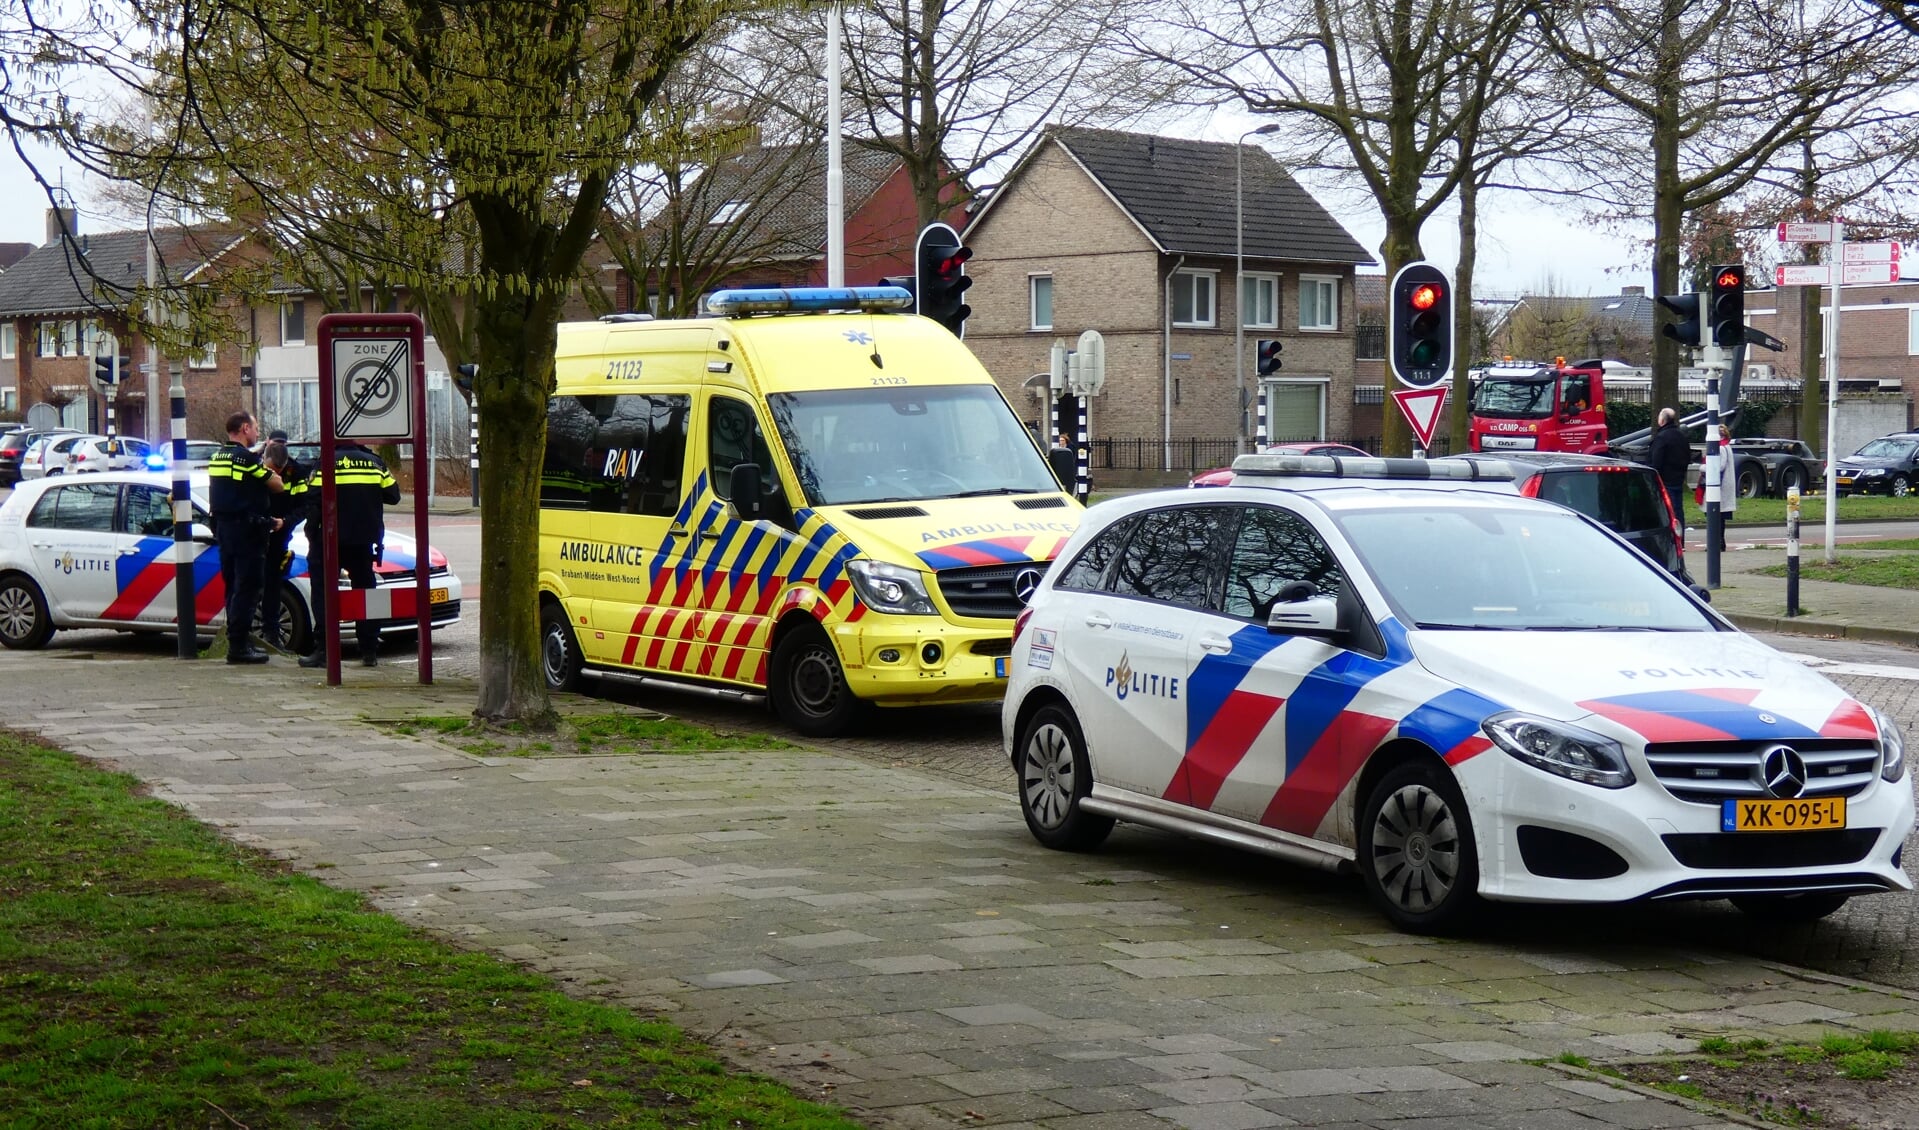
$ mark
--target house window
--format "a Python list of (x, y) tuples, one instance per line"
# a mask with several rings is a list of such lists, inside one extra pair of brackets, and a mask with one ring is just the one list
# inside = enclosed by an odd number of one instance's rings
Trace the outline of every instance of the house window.
[(1268, 409), (1268, 434), (1270, 442), (1316, 441), (1325, 439), (1326, 399), (1327, 381), (1322, 378), (1306, 378), (1264, 382), (1264, 388)]
[(1278, 329), (1278, 295), (1279, 277), (1272, 274), (1247, 274), (1245, 278), (1245, 286), (1242, 311), (1242, 322), (1245, 327), (1257, 329)]
[(1173, 274), (1172, 285), (1173, 324), (1180, 327), (1207, 328), (1215, 326), (1216, 271), (1180, 271)]
[(303, 300), (290, 300), (281, 305), (281, 345), (303, 345), (305, 340), (305, 304)]
[(1919, 356), (1919, 308), (1909, 309), (1909, 331), (1908, 354)]
[(14, 359), (17, 355), (17, 327), (13, 322), (0, 323), (0, 359)]
[(112, 356), (119, 352), (117, 337), (105, 329), (98, 321), (87, 321), (83, 328), (83, 353), (88, 356)]
[(37, 356), (44, 358), (59, 356), (59, 324), (51, 321), (42, 321), (37, 324)]
[(12, 414), (17, 411), (17, 390), (10, 388), (0, 390), (0, 410), (8, 414)]
[(1338, 278), (1303, 276), (1300, 281), (1299, 326), (1300, 330), (1336, 330), (1338, 326), (1337, 294), (1339, 282)]
[(1034, 330), (1050, 330), (1053, 326), (1053, 295), (1054, 281), (1051, 275), (1029, 275), (1030, 301), (1030, 328)]
[(76, 321), (67, 321), (60, 323), (60, 355), (64, 357), (81, 356), (81, 324)]
[(746, 210), (747, 201), (736, 199), (727, 201), (716, 210), (708, 222), (710, 226), (716, 226), (730, 224), (736, 222)]
[(189, 368), (203, 370), (216, 368), (218, 363), (218, 344), (209, 344), (200, 352), (190, 357), (188, 362)]

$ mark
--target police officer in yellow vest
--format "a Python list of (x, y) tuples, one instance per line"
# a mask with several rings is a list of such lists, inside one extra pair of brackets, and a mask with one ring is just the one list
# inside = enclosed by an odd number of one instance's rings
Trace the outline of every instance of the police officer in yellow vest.
[(227, 418), (228, 441), (208, 463), (209, 499), (219, 550), (222, 579), (226, 595), (226, 624), (229, 643), (228, 664), (256, 664), (268, 662), (268, 654), (252, 646), (249, 633), (258, 612), (264, 578), (266, 545), (278, 522), (270, 514), (270, 496), (285, 489), (281, 479), (261, 462), (251, 448), (258, 439), (258, 427), (251, 414), (241, 410)]
[[(321, 517), (321, 468), (315, 467), (306, 477), (301, 488), (307, 502), (310, 579), (315, 628), (312, 651), (298, 661), (306, 669), (325, 665), (324, 626), (328, 601), (337, 582), (338, 570), (345, 569), (354, 589), (373, 589), (377, 584), (374, 568), (384, 537), (384, 505), (399, 503), (401, 491), (381, 457), (355, 442), (343, 441), (336, 447), (332, 475), (336, 491), (338, 545), (331, 577), (321, 577), (315, 564), (324, 535)], [(355, 625), (363, 665), (377, 666), (379, 631), (370, 621), (361, 620)]]

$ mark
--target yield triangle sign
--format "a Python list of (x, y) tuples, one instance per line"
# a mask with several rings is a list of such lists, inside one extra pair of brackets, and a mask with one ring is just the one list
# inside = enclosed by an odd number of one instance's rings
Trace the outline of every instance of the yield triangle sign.
[(1392, 395), (1411, 427), (1421, 449), (1429, 448), (1448, 390), (1444, 385), (1434, 387), (1393, 390)]

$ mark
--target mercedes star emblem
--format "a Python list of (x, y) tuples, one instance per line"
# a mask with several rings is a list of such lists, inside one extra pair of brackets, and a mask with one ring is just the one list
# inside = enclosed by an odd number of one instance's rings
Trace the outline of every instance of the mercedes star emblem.
[(1808, 773), (1804, 760), (1796, 750), (1786, 745), (1775, 745), (1763, 750), (1761, 763), (1765, 786), (1772, 797), (1781, 798), (1797, 798), (1804, 790)]
[(1012, 592), (1021, 605), (1027, 605), (1034, 594), (1043, 575), (1040, 569), (1033, 567), (1027, 567), (1019, 570), (1014, 576), (1012, 582)]

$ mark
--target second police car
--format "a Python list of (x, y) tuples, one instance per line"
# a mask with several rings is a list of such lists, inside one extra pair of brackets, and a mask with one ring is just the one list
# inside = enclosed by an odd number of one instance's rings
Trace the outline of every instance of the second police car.
[(1029, 829), (1046, 846), (1083, 851), (1101, 844), (1117, 820), (1137, 821), (1319, 867), (1357, 871), (1384, 914), (1405, 930), (1437, 930), (1459, 922), (1478, 898), (1538, 902), (1729, 898), (1754, 915), (1805, 920), (1829, 913), (1854, 894), (1910, 888), (1899, 854), (1915, 819), (1912, 786), (1897, 725), (1817, 674), (1730, 626), (1675, 579), (1590, 518), (1513, 492), (1504, 469), (1462, 463), (1251, 455), (1236, 462), (1236, 485), (1211, 491), (1129, 496), (1092, 509), (1020, 620), (1002, 726)]

